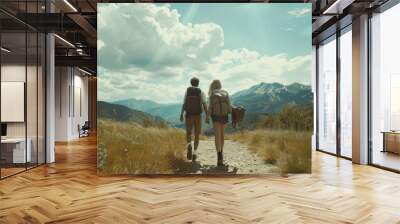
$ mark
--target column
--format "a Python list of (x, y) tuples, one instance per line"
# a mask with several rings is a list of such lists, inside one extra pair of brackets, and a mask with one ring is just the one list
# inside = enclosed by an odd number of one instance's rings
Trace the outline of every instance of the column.
[(368, 164), (368, 15), (365, 14), (353, 19), (352, 30), (353, 28), (352, 43), (352, 48), (353, 52), (352, 59), (352, 71), (353, 75), (352, 82), (352, 93), (353, 97), (352, 102), (352, 159), (354, 163), (361, 164)]

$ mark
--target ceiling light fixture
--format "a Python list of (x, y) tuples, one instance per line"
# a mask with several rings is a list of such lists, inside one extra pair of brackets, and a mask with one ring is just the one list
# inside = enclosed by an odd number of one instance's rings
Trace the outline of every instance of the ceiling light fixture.
[(74, 45), (70, 42), (60, 36), (56, 34), (53, 35), (62, 41), (66, 44), (72, 47), (73, 48), (75, 48), (75, 45)]
[(84, 55), (85, 54), (83, 50), (84, 49), (78, 48), (77, 47), (76, 51), (78, 55)]
[(78, 11), (68, 0), (64, 0), (65, 4), (67, 4), (74, 12), (78, 12)]
[(343, 12), (343, 10), (353, 3), (356, 0), (337, 0), (327, 8), (322, 14), (326, 15), (329, 14), (336, 14), (336, 15), (344, 13)]
[(340, 1), (341, 0), (337, 0), (325, 10), (324, 11), (322, 14), (330, 14), (333, 12), (330, 12), (334, 9), (337, 10), (337, 6)]
[(85, 70), (78, 67), (78, 71), (79, 70), (84, 73), (90, 76), (92, 76), (92, 74)]
[(3, 51), (7, 53), (10, 53), (12, 51), (6, 48), (2, 47), (0, 48), (2, 52)]

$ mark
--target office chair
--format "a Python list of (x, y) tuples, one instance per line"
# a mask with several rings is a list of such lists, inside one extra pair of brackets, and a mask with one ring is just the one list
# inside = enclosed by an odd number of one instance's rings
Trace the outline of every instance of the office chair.
[(79, 138), (81, 137), (85, 137), (89, 136), (90, 125), (89, 121), (85, 121), (84, 125), (81, 128), (79, 124), (78, 126), (79, 132)]

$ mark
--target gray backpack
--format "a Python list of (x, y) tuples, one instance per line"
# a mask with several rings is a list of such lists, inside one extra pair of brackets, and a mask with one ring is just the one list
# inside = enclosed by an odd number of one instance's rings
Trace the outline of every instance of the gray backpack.
[(222, 90), (214, 90), (211, 95), (210, 99), (212, 106), (212, 108), (211, 115), (222, 116), (226, 116), (231, 113), (231, 107), (228, 94), (226, 91)]

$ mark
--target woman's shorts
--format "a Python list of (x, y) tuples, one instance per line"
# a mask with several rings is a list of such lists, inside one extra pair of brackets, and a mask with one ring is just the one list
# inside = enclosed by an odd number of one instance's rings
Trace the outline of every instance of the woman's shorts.
[(219, 122), (217, 123), (227, 124), (228, 122), (228, 115), (224, 116), (222, 116), (212, 115), (211, 118), (213, 123)]

